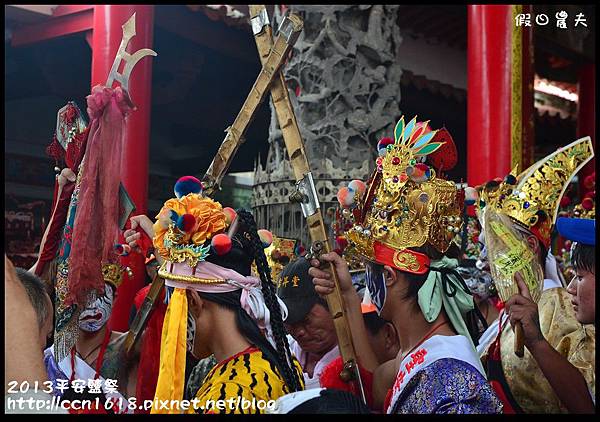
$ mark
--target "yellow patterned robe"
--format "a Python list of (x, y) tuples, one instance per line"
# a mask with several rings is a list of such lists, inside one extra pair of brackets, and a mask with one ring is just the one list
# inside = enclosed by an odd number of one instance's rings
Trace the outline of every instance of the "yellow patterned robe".
[[(270, 400), (275, 400), (282, 396), (291, 392), (286, 385), (277, 368), (269, 362), (259, 349), (252, 348), (231, 357), (216, 365), (206, 376), (196, 395), (198, 402), (204, 409), (196, 411), (200, 413), (265, 413), (265, 408), (251, 407), (244, 409), (236, 404), (243, 398), (250, 402), (254, 399), (255, 403), (259, 400), (264, 401), (263, 407)], [(226, 401), (230, 399), (234, 399), (232, 407), (227, 404), (221, 409), (214, 407), (207, 409), (206, 404), (210, 399), (216, 403), (219, 399)], [(298, 361), (294, 359), (295, 368), (303, 386), (302, 370)], [(191, 407), (187, 413), (194, 413)]]
[[(542, 292), (538, 305), (541, 330), (545, 338), (559, 353), (567, 358), (571, 364), (578, 368), (585, 379), (591, 394), (595, 398), (595, 327), (591, 325), (583, 325), (577, 321), (575, 312), (570, 302), (570, 294), (563, 288), (552, 288)], [(530, 352), (525, 347), (525, 354), (523, 358), (518, 358), (514, 353), (514, 334), (508, 322), (501, 335), (501, 359), (503, 371), (509, 387), (515, 399), (525, 413), (567, 413), (566, 409), (561, 403)], [(486, 358), (485, 354), (482, 359)]]

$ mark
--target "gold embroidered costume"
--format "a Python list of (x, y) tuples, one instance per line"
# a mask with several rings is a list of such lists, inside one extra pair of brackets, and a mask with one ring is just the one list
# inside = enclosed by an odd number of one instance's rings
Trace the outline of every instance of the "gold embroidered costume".
[[(538, 305), (541, 331), (550, 345), (579, 369), (585, 379), (591, 394), (595, 396), (595, 327), (591, 325), (583, 325), (578, 322), (567, 291), (562, 288), (552, 288), (542, 292)], [(507, 382), (513, 396), (525, 413), (567, 413), (566, 409), (561, 403), (530, 352), (525, 347), (525, 354), (523, 358), (518, 357), (513, 353), (514, 333), (508, 322), (502, 332), (500, 342), (502, 361), (502, 368)], [(486, 359), (488, 355), (483, 355), (482, 360)]]

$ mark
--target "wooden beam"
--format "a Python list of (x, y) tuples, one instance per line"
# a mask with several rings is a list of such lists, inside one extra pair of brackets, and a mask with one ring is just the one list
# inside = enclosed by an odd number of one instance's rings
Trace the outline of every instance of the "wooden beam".
[(215, 23), (202, 14), (189, 11), (182, 6), (166, 6), (156, 6), (155, 22), (159, 27), (186, 39), (224, 54), (246, 62), (255, 63), (260, 62), (252, 36), (234, 28), (229, 27), (222, 23)]
[(46, 21), (25, 26), (15, 29), (12, 36), (11, 43), (12, 47), (19, 47), (63, 36), (90, 30), (93, 28), (93, 8), (89, 8), (70, 14), (50, 18)]
[(68, 15), (92, 9), (93, 11), (94, 5), (59, 5), (54, 10), (52, 14), (53, 17), (57, 17), (61, 16)]

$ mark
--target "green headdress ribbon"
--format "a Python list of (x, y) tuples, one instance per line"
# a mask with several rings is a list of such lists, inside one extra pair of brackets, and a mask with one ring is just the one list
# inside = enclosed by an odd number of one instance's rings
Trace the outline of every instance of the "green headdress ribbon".
[(442, 259), (431, 261), (430, 271), (428, 277), (423, 285), (418, 292), (418, 303), (426, 320), (431, 323), (438, 317), (443, 305), (452, 325), (459, 335), (463, 335), (473, 341), (465, 322), (465, 315), (474, 308), (473, 296), (462, 278), (456, 271), (459, 262), (455, 259), (444, 257)]

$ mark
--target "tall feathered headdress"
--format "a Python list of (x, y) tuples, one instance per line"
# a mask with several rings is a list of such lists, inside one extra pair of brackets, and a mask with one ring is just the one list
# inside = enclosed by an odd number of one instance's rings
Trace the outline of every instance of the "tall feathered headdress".
[(430, 260), (428, 256), (410, 249), (428, 244), (443, 253), (448, 249), (453, 238), (460, 230), (461, 224), (462, 197), (454, 183), (438, 178), (435, 170), (424, 163), (427, 156), (436, 152), (445, 143), (436, 141), (437, 131), (428, 129), (428, 122), (418, 123), (415, 117), (406, 124), (402, 116), (394, 128), (394, 139), (384, 138), (377, 144), (379, 155), (376, 161), (377, 167), (367, 184), (355, 180), (338, 192), (338, 199), (343, 208), (351, 210), (345, 214), (353, 221), (352, 228), (345, 233), (348, 243), (347, 255), (355, 254), (372, 261), (383, 263), (404, 271), (422, 274), (428, 271)]

